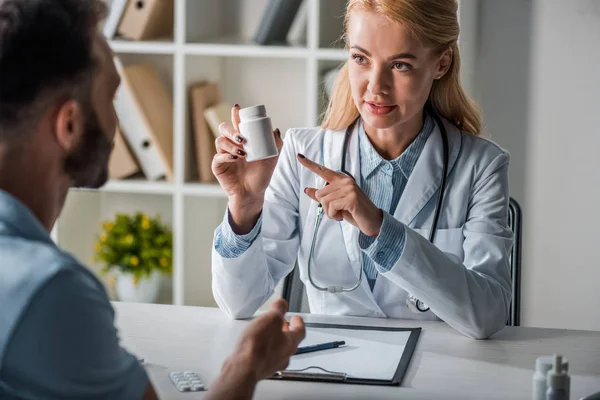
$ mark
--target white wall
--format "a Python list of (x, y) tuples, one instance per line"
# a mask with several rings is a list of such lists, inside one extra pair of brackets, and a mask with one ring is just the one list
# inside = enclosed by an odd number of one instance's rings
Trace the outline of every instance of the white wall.
[(598, 204), (600, 197), (600, 112), (600, 1), (594, 0), (482, 0), (480, 11), (480, 35), (476, 95), (485, 110), (487, 125), (495, 140), (510, 151), (512, 155), (510, 173), (511, 194), (520, 201), (524, 212), (524, 226), (522, 274), (522, 324), (528, 326), (559, 327), (600, 330), (600, 289), (600, 261), (597, 257), (600, 241)]
[(600, 261), (598, 254), (600, 241), (598, 204), (600, 196), (600, 114), (598, 110), (600, 106), (600, 2), (596, 0), (539, 0), (534, 2), (534, 25), (530, 111), (531, 115), (528, 142), (529, 151), (526, 163), (528, 190), (526, 223), (528, 227), (525, 239), (528, 249), (524, 262), (529, 268), (524, 271), (524, 322), (529, 325), (566, 326), (600, 330), (600, 289)]

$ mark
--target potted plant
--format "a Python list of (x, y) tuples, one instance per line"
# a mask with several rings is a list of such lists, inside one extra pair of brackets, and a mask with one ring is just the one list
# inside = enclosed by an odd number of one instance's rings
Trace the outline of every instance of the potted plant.
[(155, 302), (158, 295), (161, 274), (171, 275), (172, 271), (172, 232), (169, 227), (162, 223), (159, 215), (153, 218), (140, 212), (131, 215), (125, 214), (116, 214), (112, 221), (106, 221), (102, 223), (102, 231), (97, 237), (97, 241), (95, 245), (95, 260), (104, 264), (101, 273), (106, 274), (112, 271), (115, 275), (116, 293), (121, 301), (141, 302), (148, 303)]

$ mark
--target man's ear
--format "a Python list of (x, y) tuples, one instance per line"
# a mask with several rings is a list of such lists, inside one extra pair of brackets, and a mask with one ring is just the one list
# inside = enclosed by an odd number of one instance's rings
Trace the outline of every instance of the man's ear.
[(68, 152), (75, 148), (80, 139), (83, 129), (84, 118), (83, 117), (83, 111), (80, 103), (74, 100), (68, 100), (61, 105), (58, 110), (55, 122), (55, 132), (57, 141), (62, 148), (67, 152)]
[(437, 69), (436, 73), (434, 77), (435, 79), (439, 79), (443, 77), (449, 70), (452, 63), (453, 57), (453, 52), (451, 48), (447, 48), (441, 55), (438, 61), (437, 65)]

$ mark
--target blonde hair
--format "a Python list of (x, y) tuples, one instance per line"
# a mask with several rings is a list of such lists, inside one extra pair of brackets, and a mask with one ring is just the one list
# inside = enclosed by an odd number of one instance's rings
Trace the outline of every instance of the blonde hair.
[[(462, 130), (478, 136), (482, 129), (482, 112), (465, 92), (460, 84), (460, 56), (457, 42), (459, 31), (457, 16), (458, 3), (454, 0), (349, 0), (344, 21), (345, 30), (347, 30), (351, 12), (356, 9), (371, 11), (384, 15), (390, 20), (403, 24), (423, 45), (437, 49), (440, 53), (447, 49), (452, 50), (452, 61), (447, 73), (439, 79), (434, 81), (429, 96), (428, 101), (440, 114)], [(347, 61), (341, 68), (336, 81), (335, 88), (328, 105), (322, 128), (336, 130), (345, 129), (360, 115), (353, 100), (348, 73)]]

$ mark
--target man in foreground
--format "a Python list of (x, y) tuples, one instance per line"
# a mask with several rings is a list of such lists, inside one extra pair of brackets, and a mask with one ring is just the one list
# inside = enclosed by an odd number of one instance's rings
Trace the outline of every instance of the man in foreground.
[[(156, 399), (156, 394), (143, 368), (133, 356), (120, 347), (114, 320), (114, 313), (102, 283), (72, 256), (60, 250), (48, 236), (63, 207), (69, 187), (100, 188), (108, 178), (107, 167), (117, 123), (113, 99), (120, 82), (107, 41), (98, 33), (98, 25), (105, 15), (105, 4), (99, 0), (3, 0), (0, 6), (0, 398), (121, 399)], [(304, 335), (303, 321), (296, 316), (288, 325), (284, 318), (287, 308), (285, 301), (281, 300), (273, 305), (271, 311), (253, 321), (243, 335), (231, 357), (224, 365), (221, 376), (211, 386), (207, 399), (250, 399), (258, 381), (285, 367)]]

